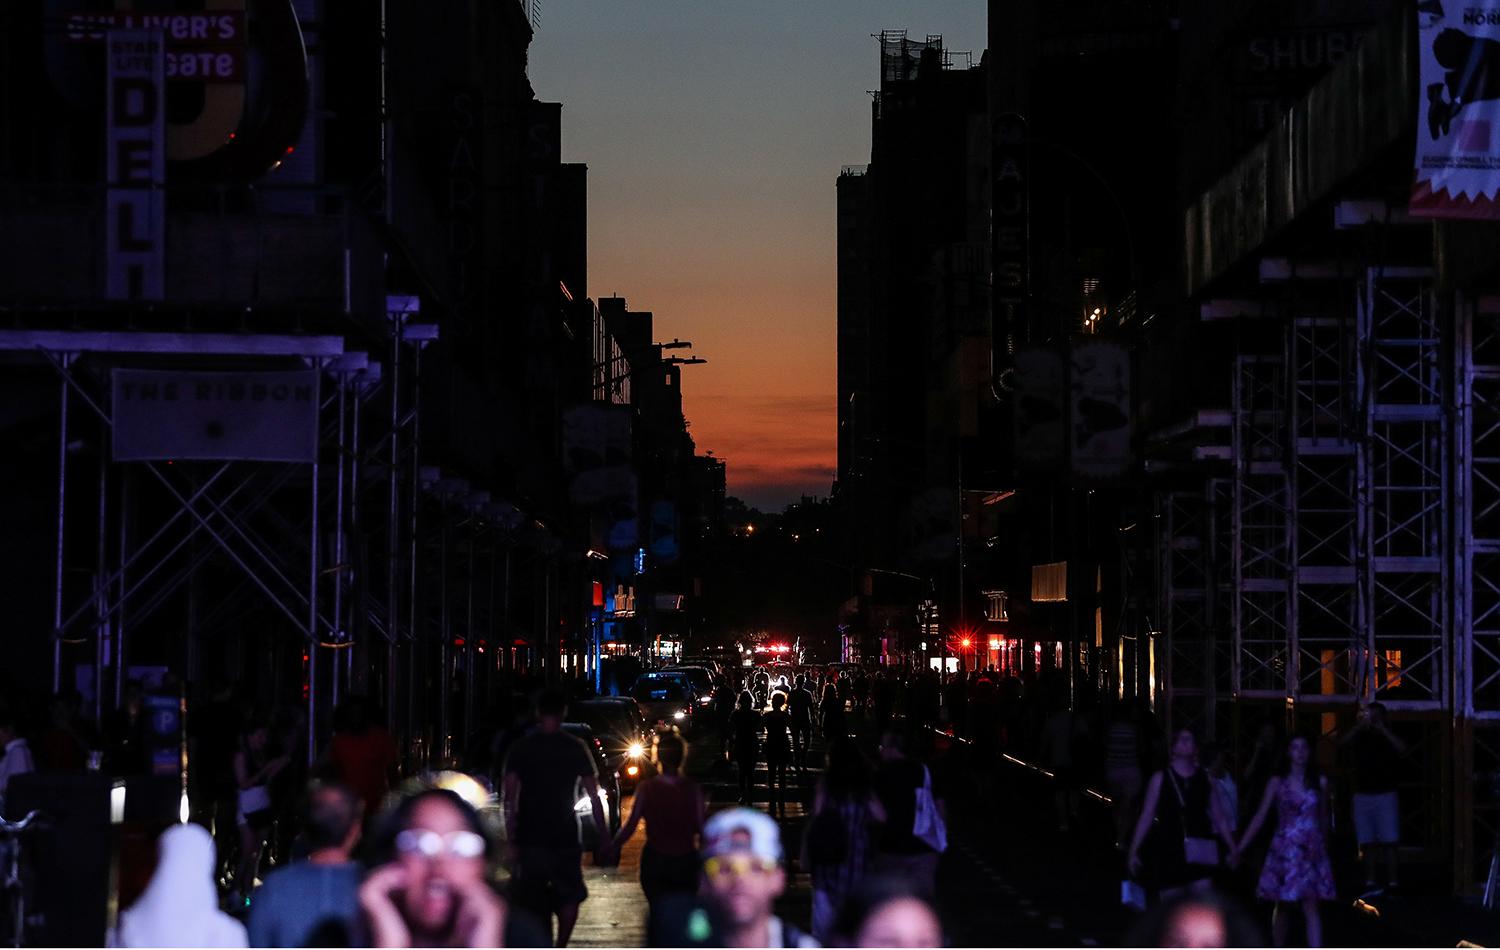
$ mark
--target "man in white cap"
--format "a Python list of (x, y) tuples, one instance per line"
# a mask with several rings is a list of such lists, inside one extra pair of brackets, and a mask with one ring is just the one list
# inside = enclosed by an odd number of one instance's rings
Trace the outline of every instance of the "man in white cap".
[(809, 935), (786, 923), (772, 913), (774, 903), (786, 888), (786, 875), (782, 865), (783, 853), (778, 824), (764, 813), (749, 808), (736, 808), (714, 814), (707, 822), (702, 833), (703, 880), (702, 896), (719, 910), (725, 947), (820, 947)]

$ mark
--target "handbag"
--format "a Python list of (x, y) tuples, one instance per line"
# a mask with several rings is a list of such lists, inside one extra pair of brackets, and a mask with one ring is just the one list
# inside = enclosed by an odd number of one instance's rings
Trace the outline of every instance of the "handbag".
[(1179, 817), (1183, 833), (1184, 856), (1187, 864), (1211, 867), (1217, 867), (1220, 862), (1218, 843), (1215, 839), (1188, 835), (1186, 829), (1186, 803), (1176, 775), (1169, 766), (1165, 771), (1171, 781), (1174, 792), (1179, 802)]
[(947, 849), (947, 836), (945, 822), (936, 805), (932, 792), (930, 771), (923, 765), (923, 785), (915, 791), (915, 811), (912, 832), (913, 836), (927, 844), (935, 851), (941, 853)]

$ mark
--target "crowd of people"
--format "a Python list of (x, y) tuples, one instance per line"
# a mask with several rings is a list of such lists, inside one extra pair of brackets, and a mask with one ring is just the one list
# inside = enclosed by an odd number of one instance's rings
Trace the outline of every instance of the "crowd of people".
[[(397, 743), (372, 705), (354, 696), (338, 708), (331, 740), (309, 766), (305, 720), (290, 707), (268, 717), (244, 714), (226, 684), (209, 691), (190, 728), (193, 822), (163, 835), (155, 877), (122, 918), (114, 938), (123, 946), (177, 943), (272, 946), (567, 945), (587, 894), (579, 820), (592, 825), (592, 864), (609, 868), (644, 825), (640, 875), (652, 942), (688, 945), (936, 945), (943, 937), (933, 908), (951, 769), (960, 768), (971, 795), (987, 796), (1003, 752), (1036, 763), (1049, 775), (1056, 830), (1080, 831), (1081, 790), (1103, 787), (1111, 804), (1111, 832), (1130, 883), (1155, 906), (1141, 927), (1194, 927), (1211, 918), (1237, 933), (1251, 918), (1226, 912), (1237, 897), (1273, 905), (1271, 937), (1285, 946), (1300, 914), (1306, 944), (1321, 945), (1321, 904), (1336, 895), (1328, 820), (1336, 803), (1311, 741), (1264, 727), (1237, 769), (1226, 746), (1201, 747), (1188, 729), (1163, 736), (1148, 706), (1097, 702), (1047, 681), (974, 670), (940, 679), (935, 672), (772, 667), (715, 674), (692, 750), (674, 728), (657, 735), (654, 774), (641, 781), (617, 832), (605, 814), (594, 751), (564, 728), (568, 696), (520, 683), (502, 696), (485, 727), (471, 734), (459, 763), (503, 804), (493, 816), (469, 785), (411, 780), (404, 786)], [(142, 691), (134, 685), (101, 731), (89, 730), (74, 694), (55, 696), (29, 743), (15, 718), (0, 708), (0, 805), (10, 776), (28, 771), (143, 768)], [(1377, 703), (1339, 741), (1354, 761), (1353, 817), (1364, 859), (1366, 895), (1397, 884), (1397, 774), (1405, 748)], [(770, 913), (792, 870), (807, 873), (813, 901), (806, 931)], [(737, 808), (714, 812), (709, 791), (689, 776), (689, 756), (711, 756), (710, 771), (736, 772)], [(781, 837), (792, 804), (804, 805), (790, 861)], [(942, 738), (950, 737), (960, 756), (934, 756)]]
[[(657, 738), (658, 772), (637, 787), (629, 817), (612, 836), (599, 803), (595, 758), (581, 739), (563, 730), (568, 699), (554, 688), (539, 693), (530, 725), (506, 743), (499, 771), (503, 818), (492, 820), (473, 780), (446, 773), (391, 788), (372, 765), (389, 759), (385, 737), (372, 742), (366, 709), (343, 710), (338, 735), (301, 799), (293, 859), (271, 871), (250, 898), (243, 923), (218, 900), (213, 839), (198, 824), (177, 825), (161, 837), (156, 873), (140, 897), (122, 914), (114, 942), (120, 946), (566, 946), (587, 893), (574, 802), (580, 792), (595, 803), (589, 818), (597, 827), (592, 863), (608, 868), (644, 823), (646, 839), (639, 866), (651, 944), (676, 946), (938, 946), (943, 933), (932, 905), (932, 867), (921, 870), (893, 825), (904, 809), (907, 823), (916, 805), (891, 799), (892, 781), (914, 794), (917, 780), (885, 775), (905, 759), (896, 736), (883, 737), (879, 779), (852, 738), (842, 735), (831, 747), (800, 864), (811, 869), (815, 901), (811, 933), (775, 915), (773, 906), (787, 886), (789, 866), (779, 822), (758, 808), (734, 807), (709, 815), (709, 795), (683, 771), (690, 748), (674, 729)], [(257, 724), (250, 724), (232, 765), (243, 793), (280, 771)], [(784, 693), (771, 693), (769, 719), (786, 707)]]

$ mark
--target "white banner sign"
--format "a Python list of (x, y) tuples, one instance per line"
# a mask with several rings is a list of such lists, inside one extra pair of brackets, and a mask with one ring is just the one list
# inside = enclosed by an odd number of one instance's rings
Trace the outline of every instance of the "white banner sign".
[(1416, 5), (1420, 64), (1419, 119), (1416, 139), (1415, 176), (1410, 208), (1412, 215), (1455, 218), (1500, 218), (1500, 100), (1500, 0), (1479, 0), (1465, 3), (1454, 0), (1424, 0)]
[(160, 31), (111, 30), (107, 35), (106, 144), (105, 297), (114, 300), (161, 300), (164, 296), (165, 211), (164, 193), (166, 153), (165, 122), (165, 42)]
[(319, 386), (316, 371), (262, 372), (191, 372), (118, 370), (112, 372), (113, 412), (113, 456), (117, 461), (175, 459), (313, 462), (318, 442)]

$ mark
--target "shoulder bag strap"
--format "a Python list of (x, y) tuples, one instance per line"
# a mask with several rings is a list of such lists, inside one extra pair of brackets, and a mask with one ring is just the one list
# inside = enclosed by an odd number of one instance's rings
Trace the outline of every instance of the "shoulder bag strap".
[(1179, 803), (1179, 825), (1184, 838), (1188, 837), (1186, 826), (1186, 807), (1185, 798), (1179, 784), (1175, 772), (1169, 764), (1164, 771), (1171, 783), (1175, 795)]

